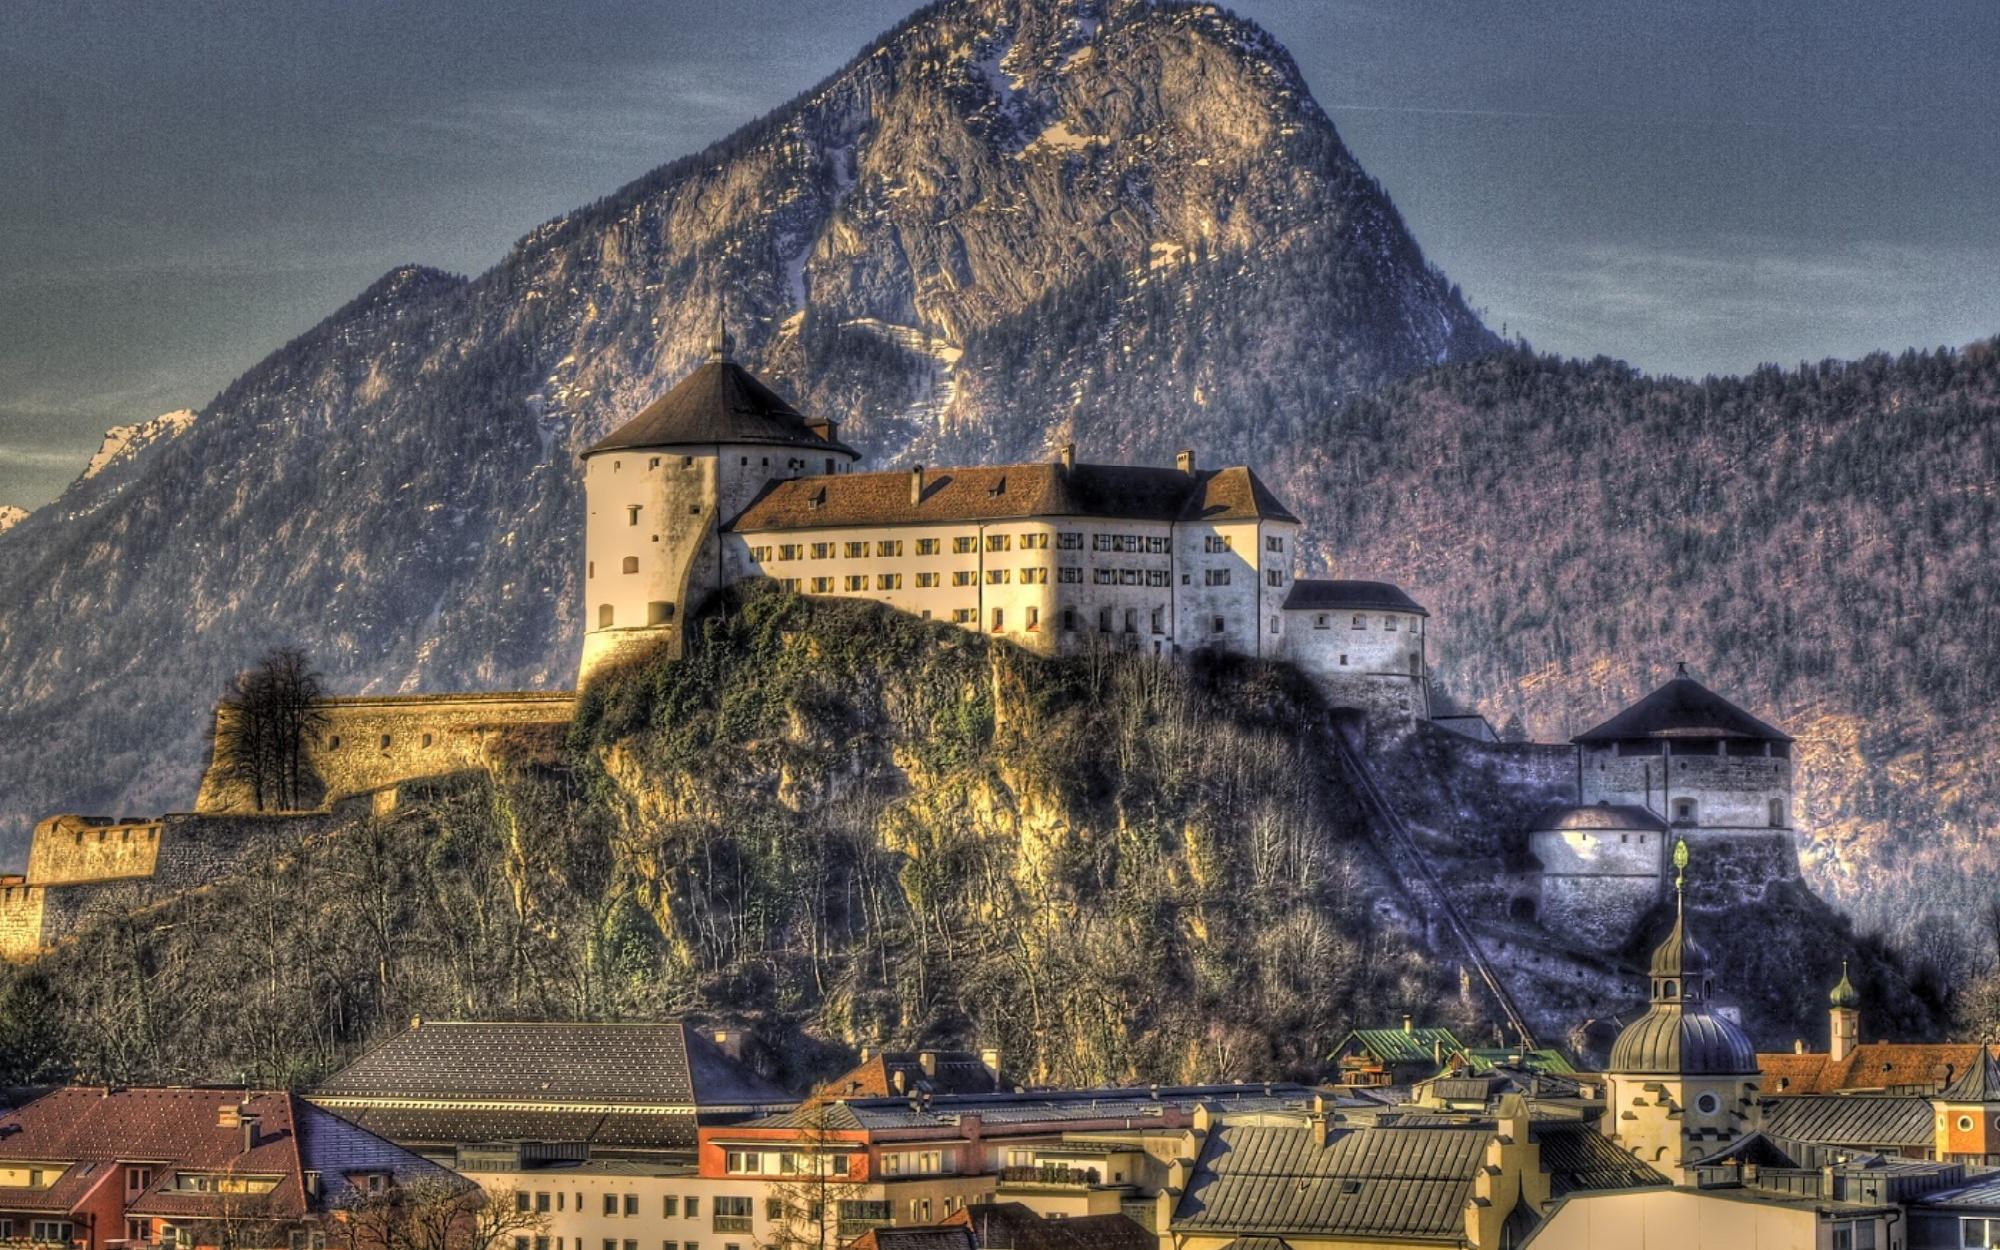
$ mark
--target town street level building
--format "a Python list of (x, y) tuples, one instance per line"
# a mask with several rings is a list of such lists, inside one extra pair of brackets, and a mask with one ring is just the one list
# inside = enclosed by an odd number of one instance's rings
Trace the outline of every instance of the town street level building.
[(1395, 587), (1376, 582), (1307, 580), (1296, 577), (1300, 521), (1247, 466), (1202, 469), (1186, 451), (1173, 468), (1078, 463), (1069, 448), (1051, 462), (855, 473), (859, 452), (840, 441), (834, 421), (805, 416), (733, 361), (728, 334), (718, 331), (708, 362), (582, 456), (588, 515), (583, 579), (586, 631), (579, 684), (619, 657), (664, 646), (677, 655), (687, 614), (725, 586), (767, 577), (800, 594), (867, 599), (1053, 654), (1106, 645), (1165, 656), (1202, 648), (1294, 661), (1339, 703), (1411, 718), (1428, 715), (1424, 609)]
[(0, 1241), (83, 1250), (176, 1246), (188, 1250), (221, 1247), (322, 1246), (329, 1221), (350, 1199), (423, 1180), (448, 1188), (464, 1184), (450, 1172), (285, 1092), (204, 1089), (69, 1087), (50, 1092), (0, 1117)]

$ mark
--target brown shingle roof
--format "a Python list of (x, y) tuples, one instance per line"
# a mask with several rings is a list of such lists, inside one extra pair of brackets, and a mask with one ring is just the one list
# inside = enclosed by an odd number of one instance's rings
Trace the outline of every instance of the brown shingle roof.
[[(704, 364), (622, 426), (584, 452), (585, 456), (616, 450), (739, 443), (777, 444), (855, 456), (854, 451), (838, 441), (830, 424), (812, 422), (771, 389), (729, 359), (712, 360)], [(814, 425), (827, 431), (824, 437)]]
[(1848, 1091), (1937, 1088), (1963, 1074), (1980, 1059), (1980, 1044), (1919, 1044), (1873, 1043), (1859, 1045), (1838, 1063), (1825, 1052), (1807, 1054), (1773, 1053), (1757, 1055), (1761, 1092), (1768, 1095), (1828, 1094)]
[(1079, 464), (1033, 463), (939, 469), (926, 472), (920, 496), (912, 500), (912, 471), (904, 470), (795, 479), (774, 483), (729, 525), (738, 532), (862, 525), (972, 522), (1040, 517), (1096, 517), (1164, 522), (1185, 521), (1296, 520), (1249, 468), (1238, 466), (1187, 473), (1177, 469)]
[(944, 1220), (944, 1225), (967, 1228), (979, 1250), (1157, 1250), (1159, 1239), (1123, 1214), (1107, 1214), (1050, 1220), (1020, 1202), (996, 1203), (971, 1203)]
[(813, 1100), (884, 1097), (923, 1092), (935, 1094), (961, 1094), (988, 1093), (1005, 1086), (975, 1053), (959, 1051), (933, 1051), (933, 1072), (925, 1074), (920, 1051), (884, 1051), (869, 1058), (815, 1090)]
[(1686, 738), (1729, 737), (1778, 742), (1793, 741), (1788, 735), (1754, 716), (1688, 676), (1683, 672), (1607, 721), (1571, 739), (1578, 744), (1591, 744), (1654, 738)]

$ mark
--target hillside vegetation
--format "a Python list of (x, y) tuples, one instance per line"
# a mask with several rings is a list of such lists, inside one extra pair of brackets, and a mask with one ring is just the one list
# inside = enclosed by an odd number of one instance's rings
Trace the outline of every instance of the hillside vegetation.
[[(570, 777), (464, 777), (417, 794), (390, 821), (364, 822), (150, 914), (103, 914), (92, 932), (11, 980), (9, 991), (53, 1065), (103, 1079), (308, 1080), (411, 1015), (612, 1019), (687, 1012), (749, 1016), (784, 1078), (810, 1077), (830, 1043), (976, 1041), (1002, 1046), (1011, 1068), (1034, 1079), (1079, 1082), (1314, 1075), (1347, 1026), (1431, 1011), (1456, 981), (1370, 908), (1385, 886), (1343, 791), (1324, 775), (1323, 715), (1288, 668), (1241, 663), (1182, 667), (1107, 655), (1057, 662), (882, 609), (755, 591), (697, 635), (685, 663), (641, 665), (594, 687), (573, 730), (579, 766)], [(35, 1049), (0, 1036), (0, 1060)]]
[[(2000, 345), (1987, 341), (1959, 351), (1916, 352), (1696, 382), (1650, 379), (1617, 361), (1563, 361), (1519, 350), (1431, 372), (1342, 407), (1285, 480), (1292, 499), (1303, 501), (1326, 556), (1346, 571), (1394, 577), (1431, 609), (1437, 668), (1456, 696), (1482, 705), (1496, 725), (1518, 714), (1537, 737), (1561, 740), (1603, 719), (1660, 683), (1683, 658), (1704, 681), (1798, 736), (1807, 879), (1862, 920), (1949, 962), (1942, 927), (1981, 915), (2000, 882), (2000, 860), (1988, 832), (2000, 824), (2000, 788), (1987, 762), (2000, 722)], [(1988, 952), (1990, 940), (1965, 936), (1963, 950)]]

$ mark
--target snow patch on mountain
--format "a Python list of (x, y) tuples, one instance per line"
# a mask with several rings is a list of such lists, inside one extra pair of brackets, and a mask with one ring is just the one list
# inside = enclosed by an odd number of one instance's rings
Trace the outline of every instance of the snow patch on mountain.
[(78, 481), (88, 481), (117, 465), (128, 462), (148, 448), (179, 436), (192, 424), (196, 417), (194, 410), (184, 409), (164, 414), (149, 421), (132, 425), (113, 427), (106, 432), (100, 447), (79, 477)]

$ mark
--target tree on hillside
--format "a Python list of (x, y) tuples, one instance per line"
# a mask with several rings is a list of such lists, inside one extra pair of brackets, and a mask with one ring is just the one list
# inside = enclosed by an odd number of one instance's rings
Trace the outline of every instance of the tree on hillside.
[(373, 1192), (353, 1187), (335, 1203), (327, 1237), (328, 1244), (341, 1250), (500, 1250), (528, 1236), (547, 1232), (548, 1216), (532, 1210), (524, 1192), (509, 1189), (490, 1194), (455, 1177), (422, 1177)]
[(327, 724), (322, 677), (311, 667), (303, 651), (293, 646), (271, 650), (253, 667), (238, 676), (230, 694), (224, 697), (217, 721), (218, 757), (229, 776), (249, 791), (256, 810), (298, 810), (306, 806), (306, 792), (314, 780), (306, 754)]

